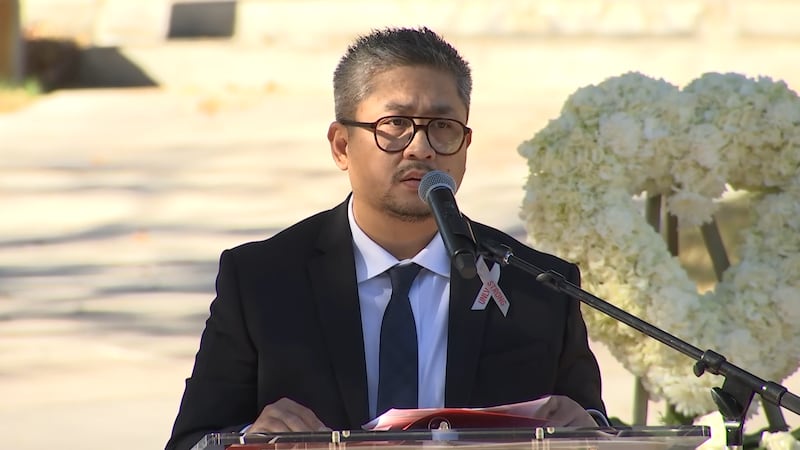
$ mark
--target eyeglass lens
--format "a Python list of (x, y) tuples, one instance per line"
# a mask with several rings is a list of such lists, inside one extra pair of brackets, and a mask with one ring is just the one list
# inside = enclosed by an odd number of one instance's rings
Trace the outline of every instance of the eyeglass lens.
[[(387, 117), (376, 124), (375, 132), (378, 145), (384, 150), (390, 152), (400, 151), (406, 148), (414, 137), (415, 123), (411, 118), (401, 117)], [(427, 138), (433, 149), (439, 153), (450, 154), (458, 151), (464, 139), (464, 128), (459, 122), (449, 119), (431, 119), (426, 126)]]

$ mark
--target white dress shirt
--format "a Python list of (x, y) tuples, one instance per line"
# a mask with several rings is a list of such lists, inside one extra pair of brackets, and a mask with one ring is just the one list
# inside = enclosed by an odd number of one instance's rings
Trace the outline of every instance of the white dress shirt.
[[(443, 407), (447, 348), (447, 329), (449, 308), (450, 276), (450, 262), (441, 236), (437, 233), (429, 244), (410, 260), (423, 268), (414, 281), (409, 292), (409, 298), (416, 325), (418, 343), (419, 373), (418, 408)], [(383, 315), (391, 295), (391, 282), (386, 270), (401, 262), (367, 236), (356, 223), (353, 214), (352, 197), (347, 210), (353, 241), (366, 364), (370, 418), (376, 416), (379, 370), (380, 331)]]

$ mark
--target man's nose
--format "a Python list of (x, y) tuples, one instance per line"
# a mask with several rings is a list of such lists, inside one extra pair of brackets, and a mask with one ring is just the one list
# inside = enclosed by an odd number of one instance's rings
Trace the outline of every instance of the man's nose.
[(414, 157), (418, 159), (429, 159), (434, 157), (436, 153), (430, 144), (427, 134), (427, 128), (417, 126), (416, 132), (413, 136), (411, 141), (404, 151), (406, 157)]

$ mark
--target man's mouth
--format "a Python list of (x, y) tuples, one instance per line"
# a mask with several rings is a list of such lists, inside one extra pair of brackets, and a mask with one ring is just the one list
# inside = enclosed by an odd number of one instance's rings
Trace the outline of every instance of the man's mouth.
[(413, 171), (405, 174), (400, 177), (400, 181), (402, 182), (411, 181), (418, 182), (422, 179), (426, 172), (418, 171)]

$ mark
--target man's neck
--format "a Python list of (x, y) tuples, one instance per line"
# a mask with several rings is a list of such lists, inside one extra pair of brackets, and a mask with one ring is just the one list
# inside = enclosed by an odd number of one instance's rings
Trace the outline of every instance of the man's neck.
[(385, 214), (358, 214), (354, 210), (356, 223), (367, 236), (399, 260), (409, 259), (413, 257), (429, 244), (438, 230), (435, 221), (432, 216), (425, 220), (412, 222), (389, 216)]

